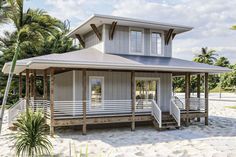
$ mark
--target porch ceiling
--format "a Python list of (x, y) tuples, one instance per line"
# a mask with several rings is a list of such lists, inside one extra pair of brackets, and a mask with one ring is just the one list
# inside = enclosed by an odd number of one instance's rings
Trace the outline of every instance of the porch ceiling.
[[(61, 54), (55, 54), (47, 55), (36, 57), (20, 60), (18, 60), (16, 65), (15, 74), (18, 74), (26, 69), (38, 69), (43, 70), (51, 67), (68, 68), (80, 68), (95, 69), (118, 70), (126, 70), (149, 71), (155, 71), (178, 72), (182, 72), (203, 73), (207, 72), (208, 73), (220, 73), (232, 71), (230, 69), (211, 65), (203, 64), (185, 60), (175, 58), (165, 57), (142, 56), (132, 55), (117, 55), (113, 54), (103, 53), (98, 50), (94, 48), (86, 48), (88, 49), (79, 50), (65, 53)], [(4, 73), (8, 73), (10, 68), (11, 63), (9, 62), (4, 65), (2, 70)]]

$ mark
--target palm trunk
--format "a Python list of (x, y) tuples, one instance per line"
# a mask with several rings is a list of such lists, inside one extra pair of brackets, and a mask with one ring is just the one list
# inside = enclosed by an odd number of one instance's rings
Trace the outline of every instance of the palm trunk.
[(10, 71), (9, 73), (6, 87), (3, 100), (1, 108), (0, 119), (0, 132), (1, 134), (2, 124), (3, 118), (5, 107), (7, 101), (8, 95), (10, 89), (11, 83), (14, 73), (16, 63), (20, 49), (19, 44), (19, 42), (17, 42), (16, 49), (16, 51), (13, 58), (11, 65)]

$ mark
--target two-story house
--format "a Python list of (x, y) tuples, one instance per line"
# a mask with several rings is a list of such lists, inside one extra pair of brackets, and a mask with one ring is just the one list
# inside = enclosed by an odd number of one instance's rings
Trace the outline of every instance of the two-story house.
[[(117, 123), (131, 123), (131, 129), (135, 131), (135, 125), (139, 122), (146, 122), (151, 121), (159, 129), (164, 128), (179, 127), (183, 124), (188, 125), (192, 120), (204, 118), (206, 126), (208, 123), (208, 73), (220, 73), (229, 71), (229, 69), (215, 66), (197, 63), (172, 57), (172, 42), (176, 35), (192, 30), (192, 27), (120, 17), (103, 15), (94, 15), (71, 31), (68, 36), (78, 40), (84, 49), (62, 54), (53, 54), (25, 59), (17, 61), (15, 72), (19, 77), (19, 94), (22, 98), (22, 77), (25, 76), (26, 84), (26, 98), (21, 100), (9, 110), (9, 123), (19, 114), (14, 110), (19, 109), (28, 104), (35, 109), (40, 108), (44, 109), (48, 124), (50, 125), (51, 133), (54, 134), (54, 127), (61, 126), (81, 125), (85, 135), (87, 125)], [(182, 101), (175, 97), (172, 97), (172, 77), (185, 76), (185, 100)], [(197, 98), (190, 98), (190, 75), (197, 75), (198, 82)], [(43, 79), (44, 94), (40, 97), (35, 91), (35, 82), (36, 76)], [(204, 98), (200, 98), (200, 77), (204, 77), (204, 88), (205, 94)], [(3, 69), (3, 73), (8, 73), (11, 63), (6, 63)]]

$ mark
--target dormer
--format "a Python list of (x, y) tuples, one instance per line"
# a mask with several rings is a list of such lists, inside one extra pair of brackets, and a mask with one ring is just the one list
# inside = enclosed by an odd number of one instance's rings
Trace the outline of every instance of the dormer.
[(183, 26), (157, 22), (120, 17), (115, 16), (99, 15), (97, 14), (92, 16), (87, 20), (67, 34), (68, 36), (79, 40), (80, 44), (85, 48), (93, 47), (104, 53), (116, 54), (137, 55), (167, 57), (172, 57), (172, 41), (176, 35), (190, 30), (193, 28), (191, 27)]

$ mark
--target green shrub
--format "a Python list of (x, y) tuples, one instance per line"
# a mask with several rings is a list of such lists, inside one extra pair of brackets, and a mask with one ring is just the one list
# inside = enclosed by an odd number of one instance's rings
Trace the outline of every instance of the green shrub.
[(36, 112), (29, 110), (28, 113), (24, 113), (18, 118), (16, 123), (14, 124), (17, 128), (17, 133), (13, 135), (13, 139), (15, 142), (14, 147), (16, 151), (16, 155), (25, 157), (26, 156), (30, 156), (30, 157), (42, 155), (50, 155), (51, 153), (52, 145), (47, 136), (47, 128), (43, 113), (38, 111)]

